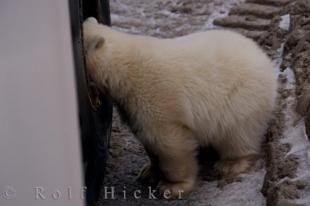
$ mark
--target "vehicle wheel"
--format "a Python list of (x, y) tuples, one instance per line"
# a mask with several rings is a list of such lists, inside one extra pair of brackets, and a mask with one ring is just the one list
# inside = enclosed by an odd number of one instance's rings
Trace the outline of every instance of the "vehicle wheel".
[(83, 157), (85, 178), (85, 182), (87, 189), (86, 196), (87, 202), (90, 206), (98, 200), (103, 182), (108, 151), (109, 140), (111, 132), (113, 106), (111, 100), (97, 89), (88, 78), (85, 67), (82, 38), (82, 23), (87, 17), (92, 16), (97, 18), (99, 22), (110, 25), (110, 19), (109, 4), (108, 0), (69, 0), (70, 7), (71, 27), (72, 33), (74, 56), (76, 75), (76, 80), (78, 96), (79, 110), (79, 120), (81, 132), (81, 137)]

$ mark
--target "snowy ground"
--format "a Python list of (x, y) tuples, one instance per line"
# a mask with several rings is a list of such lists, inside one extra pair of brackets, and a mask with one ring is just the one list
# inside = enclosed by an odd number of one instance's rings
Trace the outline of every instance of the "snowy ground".
[[(102, 198), (98, 205), (174, 205), (181, 206), (185, 205), (202, 206), (224, 206), (228, 205), (233, 206), (259, 206), (266, 205), (266, 199), (261, 192), (264, 182), (266, 171), (265, 165), (262, 160), (255, 170), (247, 174), (242, 175), (236, 180), (219, 188), (220, 181), (212, 175), (212, 168), (208, 165), (201, 164), (203, 180), (201, 186), (187, 198), (183, 200), (173, 201), (168, 201), (160, 199), (150, 200), (147, 187), (137, 182), (136, 177), (142, 167), (148, 160), (148, 159), (141, 144), (135, 139), (126, 126), (122, 125), (117, 115), (114, 115), (114, 124), (112, 130), (111, 146), (107, 166), (107, 174), (104, 186)], [(149, 35), (164, 38), (168, 38), (188, 34), (193, 32), (206, 30), (214, 28), (213, 20), (219, 17), (227, 15), (229, 9), (243, 2), (243, 0), (154, 0), (150, 1), (140, 0), (111, 0), (112, 25), (116, 29), (131, 33)], [(285, 90), (289, 92), (288, 98), (279, 102), (285, 104), (280, 112), (285, 120), (285, 124), (281, 126), (283, 131), (283, 136), (279, 144), (284, 144), (289, 143), (291, 149), (286, 155), (294, 154), (299, 157), (298, 173), (290, 180), (299, 180), (305, 182), (310, 181), (310, 167), (309, 163), (310, 155), (310, 145), (305, 132), (304, 121), (293, 111), (296, 103), (294, 94), (295, 90), (295, 78), (293, 72), (288, 68), (282, 72), (278, 71), (282, 61), (282, 57), (283, 47), (275, 51), (274, 60), (275, 68), (286, 81), (280, 86)], [(289, 16), (283, 16), (279, 26), (284, 30), (288, 29), (289, 25)], [(310, 190), (305, 192), (298, 203), (310, 205), (309, 201)], [(116, 195), (113, 200), (109, 194), (105, 200), (105, 190), (111, 191), (111, 187), (114, 187)], [(142, 199), (135, 199), (132, 194), (138, 190), (142, 190)]]
[(161, 37), (163, 38), (181, 36), (197, 31), (206, 30), (213, 27), (212, 20), (218, 17), (227, 15), (228, 9), (232, 7), (243, 0), (154, 0), (150, 1), (138, 0), (110, 0), (111, 10), (112, 24), (114, 28), (128, 32), (133, 33)]

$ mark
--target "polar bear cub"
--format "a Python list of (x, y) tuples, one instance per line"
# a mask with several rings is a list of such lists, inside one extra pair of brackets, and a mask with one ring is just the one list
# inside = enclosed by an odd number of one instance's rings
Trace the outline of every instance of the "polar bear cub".
[(122, 112), (134, 134), (144, 146), (151, 160), (151, 164), (143, 169), (141, 178), (148, 178), (155, 175), (160, 178), (159, 187), (161, 192), (169, 190), (173, 197), (177, 197), (181, 192), (188, 193), (193, 190), (197, 182), (198, 165), (196, 158), (196, 151), (199, 146), (212, 145), (219, 153), (222, 161), (217, 164), (218, 169), (224, 174), (236, 175), (247, 170), (251, 164), (251, 157), (260, 154), (261, 145), (267, 125), (275, 105), (277, 85), (276, 76), (270, 60), (256, 44), (251, 40), (233, 32), (220, 30), (208, 31), (171, 39), (160, 39), (151, 37), (122, 33), (100, 24), (93, 18), (88, 18), (83, 24), (84, 46), (86, 54), (86, 64), (89, 74), (101, 89), (109, 93)]

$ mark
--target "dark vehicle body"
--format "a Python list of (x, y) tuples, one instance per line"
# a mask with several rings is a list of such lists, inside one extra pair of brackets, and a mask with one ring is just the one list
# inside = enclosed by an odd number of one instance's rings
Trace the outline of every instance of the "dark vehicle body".
[(105, 166), (107, 155), (108, 146), (111, 129), (112, 115), (113, 107), (110, 99), (103, 95), (96, 87), (92, 86), (91, 81), (86, 72), (83, 53), (82, 36), (82, 22), (89, 17), (96, 17), (99, 22), (107, 25), (111, 25), (109, 5), (109, 0), (70, 0), (71, 25), (73, 44), (77, 86), (78, 90), (79, 114), (82, 142), (83, 157), (85, 168), (85, 181), (87, 188), (87, 198), (88, 204), (98, 200), (105, 172)]

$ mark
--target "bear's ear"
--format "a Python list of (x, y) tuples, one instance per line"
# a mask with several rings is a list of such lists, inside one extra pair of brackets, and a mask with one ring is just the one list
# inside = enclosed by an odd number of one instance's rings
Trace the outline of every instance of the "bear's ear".
[(100, 36), (96, 36), (92, 38), (90, 43), (89, 48), (91, 50), (95, 50), (99, 49), (104, 46), (105, 41), (104, 37)]
[(86, 24), (90, 23), (91, 24), (98, 24), (98, 22), (96, 18), (92, 17), (88, 17), (84, 22)]
[(99, 37), (96, 38), (95, 43), (95, 49), (99, 49), (104, 45), (105, 41), (105, 39), (104, 38), (99, 36)]

